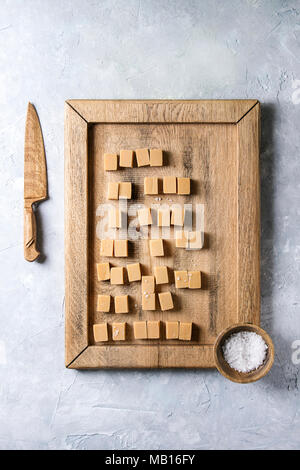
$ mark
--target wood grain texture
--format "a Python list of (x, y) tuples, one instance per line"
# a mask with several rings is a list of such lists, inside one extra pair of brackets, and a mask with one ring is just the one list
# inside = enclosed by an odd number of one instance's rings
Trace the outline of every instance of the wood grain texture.
[(40, 253), (37, 249), (37, 231), (35, 215), (34, 203), (39, 202), (47, 198), (47, 175), (45, 155), (43, 137), (38, 116), (34, 106), (30, 103), (28, 103), (25, 132), (24, 159), (24, 258), (31, 262), (38, 258)]
[(156, 123), (236, 123), (257, 103), (257, 100), (183, 100), (179, 101), (171, 100), (99, 100), (68, 100), (68, 103), (89, 123), (145, 123), (149, 122)]
[(260, 189), (259, 166), (259, 140), (260, 118), (260, 107), (259, 103), (237, 124), (238, 158), (238, 287), (238, 316), (239, 322), (249, 322), (259, 325), (260, 321)]
[(87, 189), (88, 181), (88, 155), (87, 148), (88, 128), (87, 123), (66, 103), (65, 108), (65, 312), (66, 316), (65, 335), (65, 354), (67, 367), (88, 345), (88, 286), (89, 282), (88, 275), (88, 193)]
[[(137, 124), (94, 124), (90, 132), (90, 198), (89, 202), (90, 226), (90, 267), (89, 271), (90, 287), (90, 344), (94, 344), (92, 328), (93, 323), (108, 321), (127, 321), (127, 344), (138, 344), (134, 338), (132, 324), (136, 320), (160, 320), (164, 322), (176, 319), (193, 323), (193, 344), (213, 344), (218, 332), (238, 320), (237, 295), (237, 146), (236, 126), (217, 124)], [(132, 204), (158, 207), (163, 204), (170, 208), (175, 203), (192, 204), (194, 229), (197, 204), (203, 206), (205, 237), (204, 249), (195, 251), (180, 249), (175, 247), (173, 226), (170, 231), (170, 239), (167, 239), (167, 229), (149, 229), (149, 238), (163, 237), (165, 252), (164, 257), (150, 257), (149, 239), (141, 239), (130, 241), (128, 259), (102, 258), (100, 254), (101, 227), (105, 225), (106, 212), (102, 211), (104, 204), (110, 203), (115, 207), (119, 202), (107, 201), (107, 190), (109, 182), (122, 181), (133, 182), (134, 198)], [(156, 292), (172, 291), (174, 310), (162, 312), (158, 310), (144, 312), (141, 308), (141, 283), (127, 283), (123, 286), (115, 286), (97, 280), (96, 263), (110, 260), (112, 266), (126, 266), (126, 264), (140, 262), (143, 276), (153, 274), (155, 266), (168, 265), (170, 284), (157, 286)], [(121, 148), (151, 147), (165, 148), (163, 167), (144, 167), (107, 172), (103, 171), (103, 155), (110, 150), (116, 152)], [(159, 194), (161, 201), (157, 201), (157, 196), (144, 195), (144, 176), (159, 177), (160, 187), (164, 176), (168, 175), (178, 175), (191, 178), (191, 195), (185, 196)], [(130, 294), (130, 315), (126, 316), (113, 313), (101, 313), (96, 311), (98, 294), (121, 295)], [(174, 271), (182, 269), (195, 270), (202, 270), (203, 288), (199, 290), (175, 289), (174, 280)], [(111, 230), (110, 238), (117, 238), (119, 231)], [(170, 345), (168, 341), (163, 337), (158, 344)], [(134, 214), (128, 218), (128, 224), (132, 224), (135, 218)], [(110, 340), (112, 347), (114, 342)]]
[(186, 346), (181, 345), (177, 346), (165, 346), (145, 345), (135, 346), (123, 346), (115, 345), (114, 347), (108, 346), (89, 346), (70, 366), (70, 368), (81, 369), (102, 368), (106, 369), (121, 368), (210, 368), (215, 367), (214, 352), (212, 345), (206, 346), (194, 346), (190, 345)]
[(36, 220), (34, 210), (31, 202), (28, 203), (25, 199), (24, 210), (24, 257), (26, 260), (31, 262), (37, 259), (40, 253), (37, 249), (37, 235)]
[(24, 199), (31, 201), (31, 203), (43, 200), (47, 197), (47, 175), (45, 155), (43, 137), (38, 116), (34, 106), (29, 102), (27, 113), (25, 132), (24, 159)]
[[(259, 224), (258, 185), (251, 183), (248, 190), (248, 179), (258, 182), (258, 105), (256, 100), (225, 102), (119, 101), (115, 102), (71, 100), (66, 105), (66, 189), (66, 364), (73, 368), (164, 367), (214, 367), (213, 345), (218, 334), (225, 328), (246, 318), (253, 323), (259, 323), (259, 245), (257, 241)], [(156, 203), (155, 196), (144, 197), (143, 184), (144, 176), (158, 176), (161, 182), (164, 175), (192, 177), (192, 196), (165, 196), (159, 203), (200, 203), (204, 206), (205, 238), (204, 249), (193, 253), (175, 248), (172, 239), (165, 242), (166, 254), (164, 258), (152, 258), (149, 254), (148, 240), (130, 242), (128, 259), (110, 259), (113, 266), (140, 261), (143, 274), (152, 274), (154, 266), (167, 264), (172, 284), (159, 286), (158, 291), (171, 290), (174, 296), (174, 311), (143, 312), (140, 303), (140, 282), (117, 287), (97, 280), (96, 263), (109, 260), (100, 257), (100, 242), (99, 227), (102, 217), (101, 204), (108, 202), (106, 197), (107, 185), (109, 181), (132, 181), (134, 190), (134, 202), (149, 205)], [(166, 341), (164, 333), (159, 341), (134, 340), (133, 321), (154, 319), (192, 321), (194, 325), (192, 341), (186, 346), (176, 340)], [(104, 172), (103, 155), (107, 152), (119, 153), (120, 148), (144, 148), (165, 148), (165, 166), (123, 169), (113, 172)], [(106, 346), (95, 346), (91, 325), (102, 321), (127, 321), (127, 339), (121, 344), (110, 340)], [(97, 296), (101, 293), (113, 295), (130, 294), (130, 314), (104, 314), (96, 311)], [(173, 273), (175, 269), (200, 269), (203, 273), (201, 290), (175, 290)], [(247, 248), (247, 243), (254, 241), (253, 248)], [(250, 280), (251, 287), (243, 285)], [(243, 250), (243, 258), (239, 254), (239, 249)], [(253, 271), (247, 274), (247, 268)]]

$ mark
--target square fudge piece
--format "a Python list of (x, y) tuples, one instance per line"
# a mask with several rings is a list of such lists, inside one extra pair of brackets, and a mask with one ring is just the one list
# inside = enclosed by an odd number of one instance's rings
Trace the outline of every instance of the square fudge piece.
[(138, 214), (138, 218), (140, 226), (152, 225), (152, 219), (151, 212), (150, 208), (144, 208), (137, 211)]
[(111, 284), (114, 285), (119, 285), (124, 284), (124, 276), (123, 267), (115, 267), (111, 268)]
[(155, 287), (154, 276), (142, 276), (142, 292), (143, 294), (150, 293), (154, 293), (155, 291)]
[(114, 241), (114, 256), (117, 257), (127, 257), (128, 255), (128, 240), (124, 240), (120, 239)]
[(105, 171), (113, 171), (117, 170), (118, 164), (118, 159), (117, 154), (113, 154), (105, 153), (104, 156), (104, 167)]
[(157, 239), (153, 240), (149, 240), (150, 251), (150, 255), (154, 257), (155, 256), (164, 256), (164, 251), (163, 240), (161, 239)]
[(180, 206), (175, 206), (177, 207), (172, 207), (171, 214), (171, 225), (183, 226), (184, 224), (184, 208)]
[(187, 288), (189, 287), (189, 283), (188, 272), (186, 271), (174, 271), (175, 283), (175, 287), (178, 288)]
[(161, 227), (169, 227), (170, 225), (170, 210), (168, 209), (159, 209), (158, 212), (158, 226)]
[(126, 336), (126, 322), (122, 322), (118, 323), (113, 323), (112, 326), (112, 339), (115, 341), (124, 341)]
[(176, 177), (174, 176), (167, 176), (163, 178), (163, 192), (166, 194), (176, 194)]
[(111, 296), (109, 295), (98, 295), (97, 298), (97, 311), (102, 312), (108, 313), (110, 310)]
[(112, 228), (121, 228), (121, 215), (120, 211), (116, 208), (112, 207), (109, 211), (109, 227)]
[(174, 307), (172, 296), (171, 292), (164, 292), (158, 294), (161, 308), (162, 311), (169, 310), (173, 309)]
[(148, 149), (137, 149), (135, 150), (137, 162), (138, 167), (150, 165), (149, 153)]
[(100, 251), (100, 255), (103, 256), (108, 257), (112, 257), (113, 255), (114, 240), (108, 239), (103, 239), (105, 240), (101, 240)]
[(189, 283), (188, 287), (191, 289), (196, 289), (201, 288), (201, 272), (199, 271), (189, 271), (188, 273)]
[(120, 182), (119, 185), (119, 199), (131, 199), (132, 195), (132, 183), (130, 182)]
[(147, 321), (147, 331), (148, 339), (159, 339), (160, 337), (160, 321)]
[(147, 326), (146, 321), (141, 321), (137, 322), (133, 322), (134, 331), (134, 335), (135, 339), (147, 339)]
[(142, 297), (142, 310), (151, 310), (151, 311), (155, 310), (156, 305), (155, 300), (155, 293), (148, 293), (144, 294), (143, 292)]
[(144, 194), (149, 195), (157, 195), (158, 193), (158, 178), (156, 177), (145, 177), (144, 180)]
[(141, 272), (140, 263), (132, 263), (134, 264), (129, 264), (126, 266), (128, 275), (128, 278), (129, 282), (138, 281), (142, 280), (141, 279)]
[(204, 244), (204, 232), (200, 231), (191, 231), (189, 234), (189, 249), (202, 249)]
[(181, 195), (189, 195), (190, 193), (190, 178), (182, 177), (178, 177), (177, 180), (177, 193)]
[(110, 265), (107, 261), (107, 263), (97, 263), (97, 276), (99, 281), (103, 281), (111, 279), (110, 278)]
[(189, 341), (191, 340), (192, 332), (192, 323), (190, 322), (180, 322), (179, 325), (179, 340), (184, 340)]
[(107, 323), (105, 322), (106, 323), (94, 324), (93, 326), (93, 330), (95, 342), (101, 342), (108, 341), (108, 332)]
[(157, 285), (160, 284), (162, 284), (169, 283), (168, 270), (167, 266), (155, 266), (154, 269), (155, 281)]
[(120, 167), (124, 167), (131, 168), (133, 167), (133, 151), (131, 150), (121, 150), (120, 153), (120, 158), (119, 163)]
[(160, 149), (150, 149), (150, 166), (163, 166), (163, 151)]
[(177, 248), (188, 248), (188, 239), (186, 236), (185, 232), (181, 230), (179, 230), (175, 232), (175, 244)]
[(167, 321), (166, 324), (166, 339), (178, 339), (179, 330), (177, 321)]
[(121, 296), (115, 296), (114, 300), (115, 306), (115, 313), (128, 313), (129, 310), (128, 305), (128, 295), (123, 295)]
[(108, 185), (108, 199), (111, 200), (117, 200), (119, 196), (119, 183), (117, 182), (109, 182)]

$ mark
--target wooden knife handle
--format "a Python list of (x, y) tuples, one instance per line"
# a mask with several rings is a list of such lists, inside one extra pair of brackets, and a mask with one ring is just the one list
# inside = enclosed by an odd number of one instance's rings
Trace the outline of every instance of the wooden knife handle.
[(26, 260), (31, 262), (37, 259), (40, 254), (36, 248), (36, 221), (35, 214), (31, 203), (29, 206), (24, 206), (24, 257)]

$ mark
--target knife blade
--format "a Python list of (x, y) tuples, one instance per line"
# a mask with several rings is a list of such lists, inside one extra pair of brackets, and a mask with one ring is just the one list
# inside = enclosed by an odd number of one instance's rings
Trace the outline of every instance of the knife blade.
[(47, 198), (47, 175), (45, 155), (44, 145), (42, 133), (38, 116), (34, 106), (30, 102), (28, 104), (25, 132), (24, 161), (24, 256), (27, 261), (34, 261), (40, 254), (36, 247), (36, 219), (33, 204)]

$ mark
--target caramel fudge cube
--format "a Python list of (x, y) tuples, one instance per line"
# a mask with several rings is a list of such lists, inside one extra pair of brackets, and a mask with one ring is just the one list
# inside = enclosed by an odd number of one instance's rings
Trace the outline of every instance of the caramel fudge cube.
[(104, 167), (105, 171), (113, 171), (117, 170), (118, 163), (118, 159), (117, 154), (113, 154), (105, 153), (104, 156)]
[(150, 166), (163, 166), (163, 151), (160, 149), (150, 149)]
[(162, 311), (169, 310), (173, 309), (174, 307), (172, 296), (171, 292), (164, 292), (158, 294), (161, 308)]
[(168, 274), (168, 270), (167, 266), (157, 266), (154, 268), (155, 280), (156, 284), (164, 284), (169, 282)]
[(173, 207), (171, 213), (171, 225), (183, 226), (184, 224), (184, 208), (180, 206)]
[(160, 321), (147, 321), (147, 333), (148, 339), (159, 339), (160, 337)]
[(130, 182), (120, 182), (119, 185), (119, 199), (131, 199), (132, 195), (132, 183)]
[(154, 276), (142, 276), (142, 292), (143, 294), (150, 293), (154, 293), (155, 291), (155, 287)]
[(140, 322), (135, 322), (133, 323), (134, 331), (134, 335), (135, 339), (147, 339), (147, 326), (146, 321), (138, 321)]
[(189, 233), (189, 249), (202, 249), (204, 244), (204, 233), (201, 231), (194, 231)]
[(128, 255), (128, 240), (124, 240), (120, 239), (122, 240), (115, 240), (114, 243), (114, 256), (117, 257), (127, 257)]
[(115, 306), (115, 313), (128, 313), (129, 310), (128, 305), (128, 295), (123, 295), (121, 296), (115, 296), (114, 300)]
[(113, 252), (114, 240), (108, 239), (103, 239), (102, 241), (101, 239), (100, 251), (100, 255), (103, 256), (107, 257), (111, 257), (113, 256)]
[(180, 230), (175, 232), (175, 244), (177, 248), (188, 248), (188, 239), (186, 236), (184, 231)]
[(176, 271), (174, 272), (175, 282), (175, 287), (178, 288), (188, 288), (189, 284), (188, 276), (188, 272), (186, 271)]
[(145, 208), (138, 210), (138, 218), (140, 226), (152, 225), (152, 219), (151, 212), (150, 208)]
[(135, 154), (136, 152), (136, 156), (137, 162), (138, 167), (150, 165), (149, 153), (148, 149), (136, 149)]
[(143, 293), (142, 296), (142, 310), (155, 310), (155, 293)]
[(114, 285), (119, 285), (124, 284), (124, 276), (123, 267), (115, 267), (111, 268), (111, 284)]
[(144, 194), (149, 195), (154, 195), (158, 194), (158, 178), (156, 177), (145, 177), (144, 180)]
[(132, 264), (128, 264), (127, 267), (128, 278), (129, 282), (137, 281), (141, 280), (141, 272), (140, 263), (134, 263)]
[(182, 177), (178, 177), (177, 180), (177, 193), (181, 195), (189, 195), (190, 193), (190, 178)]
[(196, 289), (201, 288), (201, 272), (199, 271), (189, 271), (188, 273), (189, 283), (188, 287), (191, 289)]
[(121, 150), (120, 153), (120, 158), (119, 163), (120, 167), (124, 167), (131, 168), (133, 167), (133, 151), (131, 150)]
[(115, 341), (124, 341), (126, 336), (126, 322), (123, 322), (119, 323), (113, 323), (112, 326), (112, 339)]
[(162, 239), (154, 239), (156, 240), (151, 240), (149, 241), (150, 251), (151, 256), (164, 256), (164, 252), (163, 241)]
[(174, 176), (167, 176), (163, 178), (163, 192), (166, 194), (176, 194), (176, 177)]
[(178, 339), (179, 330), (177, 321), (167, 321), (166, 324), (166, 339)]
[(158, 212), (158, 226), (161, 227), (169, 227), (170, 225), (170, 213), (169, 209), (159, 209)]
[(111, 200), (117, 200), (119, 196), (119, 183), (117, 182), (109, 182), (108, 185), (108, 199)]
[(120, 211), (116, 208), (111, 208), (109, 212), (109, 227), (112, 228), (121, 228), (121, 215)]
[(106, 313), (110, 311), (111, 296), (109, 295), (98, 295), (97, 298), (97, 311)]
[(103, 281), (111, 279), (110, 278), (110, 265), (107, 261), (107, 263), (97, 263), (97, 276), (99, 281)]
[(95, 342), (103, 342), (108, 341), (108, 332), (107, 323), (105, 322), (106, 323), (94, 324), (93, 326), (93, 330)]
[(179, 340), (184, 340), (189, 341), (191, 340), (192, 332), (192, 323), (190, 322), (180, 322), (179, 325)]

